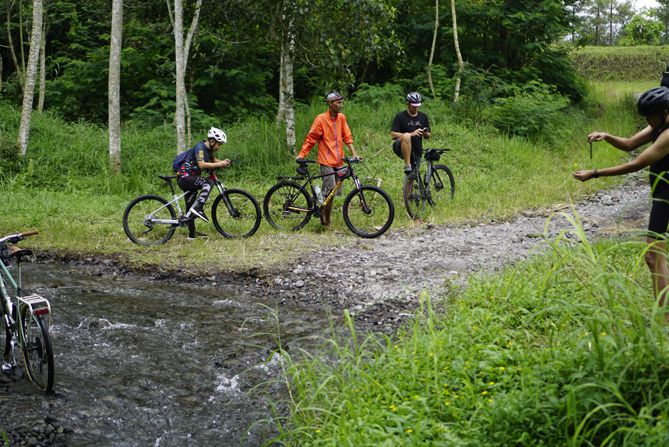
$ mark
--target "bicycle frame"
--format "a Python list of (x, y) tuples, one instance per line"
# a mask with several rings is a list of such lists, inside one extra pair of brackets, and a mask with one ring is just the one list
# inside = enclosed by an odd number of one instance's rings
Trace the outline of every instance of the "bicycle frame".
[[(315, 212), (318, 217), (321, 208), (327, 206), (334, 198), (339, 189), (341, 188), (345, 179), (349, 178), (353, 178), (356, 189), (360, 189), (361, 185), (360, 182), (353, 169), (350, 162), (347, 159), (348, 167), (348, 173), (342, 176), (338, 176), (336, 171), (331, 173), (315, 175), (313, 177), (307, 170), (306, 181), (300, 186), (304, 189), (308, 183), (309, 185), (314, 204), (317, 204), (311, 209), (305, 209), (297, 207), (289, 207), (289, 209), (293, 211), (310, 212)], [(332, 189), (324, 199), (322, 204), (318, 205), (316, 198), (316, 193), (314, 187), (313, 181), (331, 175), (337, 175), (335, 186)], [(287, 179), (297, 179), (297, 177), (281, 177)], [(312, 164), (316, 162), (308, 162)]]
[[(191, 192), (189, 191), (185, 191), (178, 195), (171, 179), (176, 178), (175, 176), (158, 176), (162, 179), (169, 185), (171, 191), (172, 199), (171, 201), (153, 211), (151, 215), (156, 213), (171, 205), (176, 206), (177, 215), (177, 219), (152, 219), (152, 222), (157, 224), (178, 225), (182, 224), (182, 222), (179, 218), (185, 214), (180, 205), (181, 199)], [(223, 201), (233, 217), (237, 217), (239, 213), (234, 207), (225, 193), (226, 189), (222, 182), (217, 178), (216, 174), (212, 172), (209, 177), (209, 178), (215, 182), (216, 189), (223, 198)]]

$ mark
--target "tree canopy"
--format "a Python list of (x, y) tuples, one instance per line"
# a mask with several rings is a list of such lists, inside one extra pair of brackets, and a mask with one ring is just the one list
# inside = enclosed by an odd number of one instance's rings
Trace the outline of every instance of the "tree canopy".
[[(194, 124), (213, 116), (220, 122), (233, 122), (249, 115), (276, 113), (279, 84), (280, 41), (286, 4), (295, 8), (295, 100), (305, 102), (333, 87), (351, 96), (363, 85), (395, 84), (406, 90), (428, 90), (426, 69), (432, 42), (435, 9), (433, 0), (303, 0), (261, 1), (223, 0), (203, 2), (199, 29), (192, 46), (186, 72), (186, 88)], [(608, 43), (625, 39), (655, 41), (658, 27), (650, 29), (637, 18), (633, 22), (629, 2), (597, 0), (568, 1), (552, 0), (456, 0), (459, 45), (467, 66), (463, 80), (463, 96), (474, 95), (481, 89), (494, 93), (493, 83), (538, 81), (555, 87), (557, 91), (578, 102), (583, 93), (567, 56), (569, 35), (579, 42)], [(44, 2), (44, 37), (46, 41), (46, 69), (45, 108), (55, 111), (68, 120), (84, 120), (96, 123), (106, 123), (111, 19), (111, 2), (104, 0), (61, 0)], [(168, 8), (163, 0), (148, 0), (141, 2), (125, 2), (121, 78), (121, 111), (123, 122), (162, 123), (171, 120), (175, 109), (175, 71), (174, 42)], [(2, 97), (19, 104), (22, 93), (22, 71), (30, 40), (31, 2), (27, 0), (9, 0), (1, 13), (4, 25), (0, 31), (2, 67)], [(450, 97), (457, 67), (450, 8), (441, 8), (432, 75), (444, 98)], [(195, 1), (183, 0), (186, 24), (194, 13)], [(667, 3), (644, 19), (659, 23)], [(663, 26), (661, 40), (667, 37)]]

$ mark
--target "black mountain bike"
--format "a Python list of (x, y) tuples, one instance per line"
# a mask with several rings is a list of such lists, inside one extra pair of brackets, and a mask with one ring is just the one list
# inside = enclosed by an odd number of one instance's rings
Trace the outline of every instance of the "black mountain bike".
[[(189, 192), (177, 194), (173, 181), (177, 176), (158, 176), (170, 187), (172, 197), (169, 201), (161, 196), (155, 195), (143, 195), (136, 198), (127, 206), (123, 216), (123, 225), (125, 233), (132, 242), (141, 245), (158, 245), (167, 242), (173, 235), (177, 227), (187, 225), (190, 218), (185, 217), (186, 209), (181, 208), (180, 202)], [(212, 171), (210, 178), (215, 181), (215, 188), (220, 194), (214, 199), (211, 209), (212, 220), (217, 231), (227, 238), (244, 238), (252, 236), (257, 230), (261, 221), (260, 207), (253, 195), (241, 189), (227, 189)]]
[(394, 206), (388, 194), (377, 186), (363, 185), (354, 171), (353, 164), (358, 163), (359, 159), (345, 158), (346, 165), (330, 175), (336, 175), (336, 185), (321, 202), (320, 191), (314, 181), (326, 175), (311, 175), (307, 165), (317, 162), (306, 160), (297, 168), (299, 176), (280, 176), (277, 183), (269, 189), (264, 198), (263, 207), (264, 214), (269, 223), (277, 229), (299, 230), (314, 216), (320, 217), (322, 208), (334, 199), (335, 195), (345, 179), (350, 178), (354, 183), (354, 188), (345, 198), (343, 204), (343, 216), (346, 226), (356, 235), (365, 238), (375, 238), (386, 232), (394, 220)]
[(425, 215), (427, 205), (435, 207), (453, 199), (455, 191), (455, 184), (454, 177), (450, 169), (445, 164), (435, 164), (440, 158), (441, 155), (450, 149), (429, 149), (424, 154), (424, 158), (426, 167), (424, 175), (420, 172), (422, 164), (421, 160), (414, 164), (412, 172), (407, 174), (404, 179), (403, 196), (406, 209), (410, 217), (414, 219), (419, 219)]

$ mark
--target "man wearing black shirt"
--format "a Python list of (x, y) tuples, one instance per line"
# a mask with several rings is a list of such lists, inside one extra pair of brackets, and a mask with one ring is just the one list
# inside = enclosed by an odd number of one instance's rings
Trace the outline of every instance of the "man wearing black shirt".
[(416, 164), (422, 155), (422, 138), (430, 138), (431, 135), (428, 116), (418, 110), (421, 105), (422, 100), (421, 95), (417, 92), (412, 92), (406, 95), (407, 106), (407, 110), (398, 113), (394, 119), (391, 128), (391, 136), (393, 139), (393, 150), (396, 155), (404, 160), (405, 165), (404, 170), (405, 174), (412, 172), (412, 163)]

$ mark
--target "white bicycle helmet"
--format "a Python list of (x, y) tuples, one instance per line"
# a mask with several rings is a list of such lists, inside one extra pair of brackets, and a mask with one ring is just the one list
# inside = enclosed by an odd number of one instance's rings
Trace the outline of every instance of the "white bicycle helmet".
[(208, 137), (209, 139), (213, 139), (220, 143), (227, 143), (227, 137), (224, 131), (220, 129), (213, 127), (209, 129), (208, 133)]

